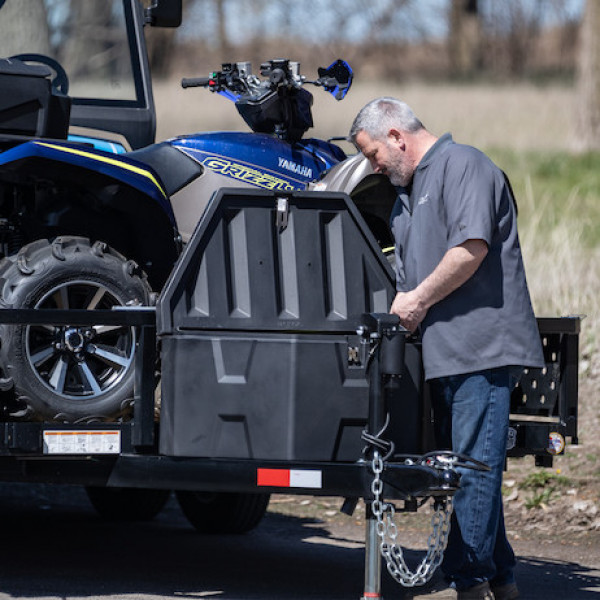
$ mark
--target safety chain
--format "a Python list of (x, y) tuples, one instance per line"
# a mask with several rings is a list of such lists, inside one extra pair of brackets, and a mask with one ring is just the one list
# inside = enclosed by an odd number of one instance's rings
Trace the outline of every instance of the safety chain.
[(372, 511), (377, 520), (377, 533), (380, 538), (380, 552), (386, 563), (387, 569), (395, 580), (403, 586), (410, 587), (424, 584), (430, 579), (442, 560), (444, 551), (447, 544), (450, 527), (450, 519), (452, 512), (452, 499), (450, 495), (444, 502), (438, 502), (432, 517), (432, 532), (428, 539), (428, 548), (425, 556), (414, 572), (410, 570), (404, 558), (402, 548), (396, 541), (398, 531), (394, 521), (395, 509), (392, 504), (384, 502), (382, 498), (383, 486), (381, 475), (384, 465), (379, 453), (375, 451), (372, 463), (374, 478), (371, 488), (374, 498), (372, 505)]

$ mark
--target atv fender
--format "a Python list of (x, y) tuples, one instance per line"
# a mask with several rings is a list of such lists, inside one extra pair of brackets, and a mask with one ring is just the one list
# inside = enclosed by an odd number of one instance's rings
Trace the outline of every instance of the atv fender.
[(178, 233), (170, 201), (160, 178), (152, 167), (123, 155), (116, 155), (75, 144), (38, 140), (21, 144), (0, 154), (0, 184), (11, 185), (21, 189), (36, 189), (35, 201), (30, 201), (23, 213), (27, 239), (52, 238), (58, 235), (78, 235), (105, 242), (126, 256), (136, 261), (146, 272), (153, 288), (160, 290), (179, 253)]
[(110, 153), (77, 145), (52, 141), (36, 140), (19, 145), (0, 154), (0, 176), (5, 173), (13, 174), (19, 177), (35, 179), (44, 176), (50, 170), (52, 180), (65, 180), (77, 175), (75, 170), (90, 171), (107, 177), (138, 190), (160, 204), (174, 224), (174, 217), (163, 184), (152, 168), (139, 162), (120, 155), (116, 156)]

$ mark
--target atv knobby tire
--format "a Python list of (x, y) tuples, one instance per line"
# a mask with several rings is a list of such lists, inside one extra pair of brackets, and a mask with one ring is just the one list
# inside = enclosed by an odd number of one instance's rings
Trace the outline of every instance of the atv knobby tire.
[[(96, 325), (90, 326), (0, 325), (0, 365), (4, 373), (3, 388), (13, 381), (16, 406), (14, 416), (36, 420), (53, 420), (67, 422), (116, 419), (130, 412), (133, 397), (135, 330), (131, 327)], [(108, 309), (118, 305), (145, 305), (149, 303), (151, 292), (145, 277), (136, 264), (100, 242), (92, 244), (88, 239), (79, 237), (60, 237), (51, 242), (39, 240), (23, 247), (17, 255), (3, 259), (0, 263), (0, 308)]]
[(176, 497), (184, 515), (190, 523), (198, 532), (208, 534), (240, 534), (248, 532), (257, 526), (266, 512), (270, 498), (269, 494), (261, 493), (207, 492), (185, 491), (180, 490), (176, 492)]

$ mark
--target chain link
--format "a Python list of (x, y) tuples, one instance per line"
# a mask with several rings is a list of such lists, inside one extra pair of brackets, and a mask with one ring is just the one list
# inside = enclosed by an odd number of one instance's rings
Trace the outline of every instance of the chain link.
[(445, 502), (439, 502), (432, 517), (432, 532), (428, 538), (426, 554), (413, 573), (406, 563), (401, 546), (396, 543), (398, 531), (394, 520), (395, 509), (392, 504), (384, 502), (382, 497), (383, 483), (381, 476), (384, 467), (382, 458), (375, 451), (372, 466), (374, 477), (371, 485), (371, 489), (374, 499), (371, 505), (372, 511), (377, 521), (377, 533), (380, 539), (380, 553), (385, 560), (388, 571), (397, 582), (406, 587), (411, 587), (424, 584), (430, 579), (442, 560), (444, 551), (447, 544), (450, 527), (450, 519), (452, 512), (452, 497), (448, 496)]

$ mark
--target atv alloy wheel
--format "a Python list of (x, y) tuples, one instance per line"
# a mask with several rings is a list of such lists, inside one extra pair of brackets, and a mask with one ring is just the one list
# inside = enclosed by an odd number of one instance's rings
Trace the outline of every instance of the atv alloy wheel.
[[(96, 325), (88, 326), (0, 325), (0, 359), (4, 374), (14, 382), (14, 390), (21, 416), (39, 420), (56, 420), (66, 422), (115, 419), (127, 413), (133, 398), (134, 355), (136, 344), (135, 331), (133, 327)], [(150, 288), (136, 264), (99, 242), (92, 245), (87, 238), (61, 237), (50, 243), (42, 239), (23, 247), (18, 255), (4, 259), (0, 264), (1, 308), (96, 309), (110, 309), (115, 306), (149, 304)]]

